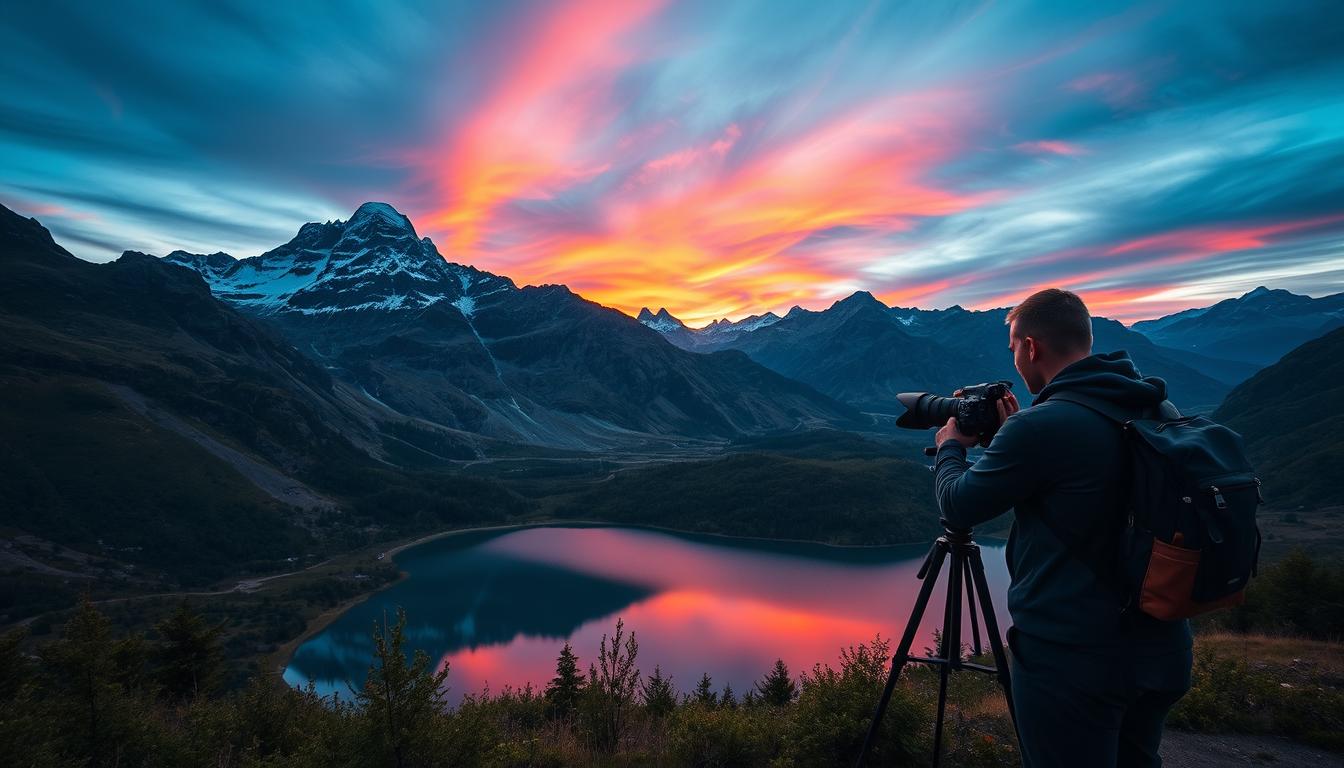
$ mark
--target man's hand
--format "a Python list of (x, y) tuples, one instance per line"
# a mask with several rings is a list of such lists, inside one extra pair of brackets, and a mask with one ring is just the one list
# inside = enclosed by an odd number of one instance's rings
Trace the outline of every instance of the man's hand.
[(970, 435), (966, 435), (960, 432), (955, 417), (952, 417), (937, 433), (935, 439), (935, 446), (940, 447), (949, 440), (955, 440), (961, 443), (964, 447), (969, 448), (975, 446), (979, 440), (978, 436)]
[(1020, 407), (1015, 396), (1010, 389), (1004, 397), (996, 401), (996, 408), (998, 412), (998, 425), (994, 430), (983, 435), (980, 440), (980, 445), (987, 448), (993, 437), (1009, 416), (1019, 411)]
[[(947, 440), (955, 439), (968, 448), (973, 447), (978, 444), (983, 447), (987, 447), (1000, 426), (1006, 421), (1008, 417), (1020, 410), (1019, 404), (1014, 394), (1010, 390), (1005, 397), (995, 402), (998, 415), (998, 425), (995, 429), (980, 436), (968, 435), (960, 432), (955, 418), (950, 418), (946, 424), (937, 433), (935, 439), (935, 445), (940, 446)], [(960, 396), (962, 390), (958, 390), (953, 396)]]

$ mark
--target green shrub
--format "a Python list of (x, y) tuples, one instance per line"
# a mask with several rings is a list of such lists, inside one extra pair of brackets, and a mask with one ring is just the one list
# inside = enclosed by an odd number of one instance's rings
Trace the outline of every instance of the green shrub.
[[(842, 650), (839, 670), (820, 664), (801, 676), (801, 690), (794, 710), (788, 743), (788, 754), (799, 765), (845, 765), (853, 763), (861, 748), (889, 672), (890, 642), (878, 636), (870, 644), (861, 644)], [(896, 686), (868, 759), (869, 766), (916, 765), (929, 746), (930, 711), (912, 694), (908, 684)]]

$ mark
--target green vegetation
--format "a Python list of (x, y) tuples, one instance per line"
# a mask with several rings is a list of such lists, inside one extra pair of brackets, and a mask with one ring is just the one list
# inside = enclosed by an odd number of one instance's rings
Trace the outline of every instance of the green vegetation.
[(1297, 636), (1322, 640), (1344, 640), (1344, 564), (1318, 562), (1298, 549), (1280, 561), (1262, 568), (1258, 577), (1253, 579), (1246, 595), (1246, 602), (1232, 610), (1215, 613), (1200, 622), (1205, 630), (1225, 629), (1243, 633), (1260, 633), (1284, 636)]
[[(530, 688), (467, 695), (456, 708), (444, 705), (444, 685), (451, 683), (451, 670), (406, 647), (405, 615), (373, 628), (375, 648), (363, 689), (354, 700), (324, 699), (261, 674), (226, 694), (202, 684), (220, 651), (218, 629), (183, 605), (151, 635), (117, 634), (107, 618), (85, 602), (36, 658), (21, 654), (21, 631), (0, 636), (0, 750), (33, 766), (416, 766), (813, 766), (850, 764), (859, 748), (886, 676), (891, 647), (882, 637), (841, 650), (838, 666), (819, 664), (793, 679), (778, 661), (739, 703), (729, 690), (717, 696), (707, 675), (695, 693), (680, 699), (657, 666), (651, 675), (640, 674), (637, 635), (618, 622), (583, 676), (580, 659), (567, 644), (558, 657), (556, 677), (543, 695)], [(1172, 713), (1171, 725), (1199, 731), (1280, 734), (1344, 752), (1344, 662), (1337, 643), (1265, 636), (1214, 633), (1198, 635), (1193, 688)], [(1018, 760), (1003, 698), (991, 676), (963, 673), (951, 676), (945, 751), (948, 766), (1011, 766)], [(906, 670), (879, 734), (871, 765), (913, 766), (927, 763), (937, 691), (937, 671), (917, 665)], [(194, 671), (196, 682), (187, 686), (186, 668)]]
[(1335, 751), (1344, 752), (1344, 672), (1340, 665), (1341, 649), (1339, 645), (1285, 638), (1223, 634), (1197, 637), (1191, 689), (1172, 711), (1167, 722), (1172, 728), (1219, 733), (1262, 733), (1289, 737)]
[[(843, 650), (838, 668), (820, 664), (797, 680), (797, 701), (770, 703), (755, 697), (747, 704), (676, 699), (662, 673), (640, 676), (636, 635), (620, 623), (599, 648), (586, 678), (577, 674), (574, 653), (561, 653), (555, 687), (572, 687), (576, 706), (567, 712), (531, 688), (468, 696), (454, 709), (443, 705), (443, 686), (452, 676), (405, 646), (405, 614), (399, 614), (395, 625), (374, 627), (375, 650), (363, 691), (352, 701), (324, 699), (259, 676), (227, 695), (162, 684), (179, 678), (183, 633), (115, 636), (109, 620), (85, 602), (37, 659), (21, 655), (18, 632), (0, 638), (0, 748), (5, 754), (26, 756), (28, 765), (151, 766), (395, 766), (652, 765), (793, 766), (830, 765), (852, 760), (863, 738), (871, 710), (885, 680), (890, 647), (883, 638)], [(918, 765), (930, 746), (929, 716), (934, 694), (929, 678), (915, 677), (898, 687), (870, 763), (879, 766)], [(187, 658), (212, 658), (218, 650), (209, 624), (182, 608), (172, 621), (198, 647)], [(983, 744), (988, 734), (954, 726), (950, 736)], [(759, 685), (762, 691), (780, 687), (778, 665)], [(974, 706), (954, 690), (953, 708)], [(960, 765), (992, 765), (1001, 763), (960, 759)], [(967, 749), (954, 745), (953, 755), (971, 755)]]
[(818, 541), (840, 544), (890, 544), (930, 539), (941, 532), (931, 486), (932, 479), (926, 465), (890, 457), (830, 459), (805, 458), (769, 453), (740, 453), (713, 460), (679, 462), (621, 472), (556, 506), (555, 516), (629, 524), (663, 526), (684, 531)]

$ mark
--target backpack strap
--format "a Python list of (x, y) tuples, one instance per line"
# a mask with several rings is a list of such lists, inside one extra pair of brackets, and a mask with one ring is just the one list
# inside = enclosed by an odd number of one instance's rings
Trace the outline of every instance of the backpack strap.
[[(1062, 391), (1052, 395), (1048, 400), (1060, 400), (1079, 404), (1104, 416), (1121, 426), (1137, 417), (1130, 412), (1109, 401), (1074, 392)], [(1165, 399), (1155, 406), (1146, 410), (1144, 415), (1136, 418), (1155, 418), (1161, 420), (1175, 420), (1183, 417), (1171, 400)]]
[[(1120, 575), (1112, 565), (1110, 557), (1112, 542), (1104, 542), (1093, 539), (1084, 540), (1044, 513), (1040, 519), (1063, 544), (1073, 558), (1087, 566), (1102, 585), (1117, 593), (1126, 604), (1121, 613), (1128, 613), (1129, 597)], [(1165, 421), (1181, 418), (1181, 414), (1171, 401), (1165, 399), (1155, 406), (1147, 408), (1141, 416), (1137, 416), (1131, 411), (1109, 401), (1073, 392), (1063, 391), (1052, 395), (1049, 399), (1070, 402), (1083, 406), (1103, 416), (1123, 430), (1135, 418), (1157, 418)], [(1126, 505), (1130, 504), (1131, 489), (1125, 488)], [(1126, 472), (1133, 472), (1132, 466), (1127, 465)]]

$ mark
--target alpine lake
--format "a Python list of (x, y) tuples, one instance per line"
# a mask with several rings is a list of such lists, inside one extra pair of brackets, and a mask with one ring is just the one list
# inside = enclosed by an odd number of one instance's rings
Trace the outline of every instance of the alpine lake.
[[(352, 607), (297, 648), (283, 675), (289, 684), (304, 688), (311, 680), (319, 694), (349, 696), (363, 684), (373, 652), (372, 632), (375, 622), (395, 622), (398, 608), (407, 611), (406, 651), (423, 650), (439, 665), (449, 664), (447, 702), (456, 704), (465, 694), (531, 686), (539, 690), (554, 676), (556, 658), (569, 640), (584, 672), (596, 660), (601, 639), (612, 634), (619, 618), (638, 641), (637, 665), (647, 676), (657, 665), (684, 695), (708, 672), (717, 692), (729, 684), (740, 698), (782, 658), (795, 678), (818, 663), (837, 665), (841, 649), (882, 636), (895, 644), (905, 627), (921, 585), (917, 574), (931, 543), (869, 548), (684, 534), (612, 526), (542, 526), (517, 529), (463, 531), (429, 541), (396, 554), (396, 564), (408, 577)], [(1009, 621), (1004, 603), (1008, 578), (1001, 539), (979, 541), (1000, 627), (1005, 631)], [(933, 633), (941, 625), (947, 576), (944, 566), (911, 652), (916, 655), (934, 644)]]

